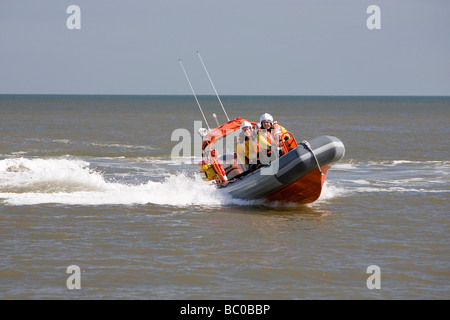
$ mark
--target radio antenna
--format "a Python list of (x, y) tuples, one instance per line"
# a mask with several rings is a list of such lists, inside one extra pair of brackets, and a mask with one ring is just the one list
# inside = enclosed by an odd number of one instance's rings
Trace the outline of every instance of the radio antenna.
[(216, 122), (218, 127), (221, 125), (219, 123), (217, 117), (215, 113), (212, 114)]
[(188, 82), (193, 94), (199, 108), (203, 117), (208, 128), (209, 131), (210, 129), (210, 128), (205, 116), (198, 100), (194, 90), (192, 86), (188, 76), (183, 65), (181, 61), (181, 59), (179, 59), (179, 62), (182, 68)]
[(230, 121), (230, 120), (218, 94), (216, 89), (213, 83), (209, 74), (203, 61), (199, 52), (198, 50), (197, 53), (203, 66), (206, 73), (213, 88), (221, 106), (225, 114), (228, 121)]

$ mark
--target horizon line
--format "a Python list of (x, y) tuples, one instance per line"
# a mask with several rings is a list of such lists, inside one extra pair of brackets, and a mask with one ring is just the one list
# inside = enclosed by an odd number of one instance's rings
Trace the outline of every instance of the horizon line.
[[(426, 94), (384, 94), (386, 95), (378, 94), (222, 94), (223, 97), (450, 97), (450, 94), (440, 94), (436, 95)], [(127, 94), (105, 93), (0, 93), (0, 96), (139, 96), (146, 97), (157, 96), (161, 97), (165, 96), (167, 97), (171, 96), (188, 97), (192, 96), (192, 94)], [(208, 97), (217, 97), (213, 94), (197, 94), (197, 96)]]

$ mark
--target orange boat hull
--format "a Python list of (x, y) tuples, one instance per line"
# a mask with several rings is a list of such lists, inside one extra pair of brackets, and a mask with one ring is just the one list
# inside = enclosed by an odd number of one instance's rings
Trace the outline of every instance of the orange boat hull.
[(322, 173), (317, 169), (314, 170), (304, 176), (298, 180), (286, 186), (265, 197), (269, 200), (274, 201), (285, 201), (294, 202), (298, 203), (303, 204), (311, 203), (315, 201), (320, 197), (323, 185), (325, 181), (327, 173), (331, 165), (326, 165), (321, 167)]

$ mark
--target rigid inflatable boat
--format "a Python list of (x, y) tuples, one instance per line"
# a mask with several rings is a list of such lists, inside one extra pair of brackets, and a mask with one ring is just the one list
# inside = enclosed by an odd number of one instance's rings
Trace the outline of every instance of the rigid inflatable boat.
[(203, 179), (215, 182), (218, 188), (226, 191), (233, 197), (243, 199), (259, 199), (263, 198), (274, 201), (284, 201), (304, 204), (316, 201), (320, 196), (328, 171), (332, 164), (342, 159), (345, 153), (345, 148), (341, 140), (333, 136), (320, 136), (309, 141), (298, 143), (291, 132), (287, 132), (285, 137), (280, 137), (281, 156), (264, 165), (259, 165), (256, 169), (250, 170), (238, 160), (235, 153), (224, 150), (220, 157), (216, 148), (225, 137), (235, 134), (240, 129), (240, 125), (245, 119), (237, 118), (227, 122), (208, 132), (204, 132), (203, 136), (202, 151), (203, 159), (199, 164), (199, 172), (204, 175)]

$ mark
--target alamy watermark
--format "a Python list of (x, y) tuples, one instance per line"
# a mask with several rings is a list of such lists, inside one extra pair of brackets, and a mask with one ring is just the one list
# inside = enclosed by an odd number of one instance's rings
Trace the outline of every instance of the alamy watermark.
[(70, 30), (80, 30), (81, 28), (81, 10), (79, 6), (75, 5), (71, 5), (67, 8), (66, 13), (68, 14), (72, 14), (67, 18), (66, 23), (66, 27)]
[[(81, 8), (77, 5), (71, 5), (67, 7), (66, 13), (71, 15), (66, 19), (66, 25), (69, 30), (81, 30)], [(377, 5), (370, 5), (366, 11), (367, 14), (371, 14), (366, 21), (366, 25), (369, 30), (377, 30), (381, 29), (381, 8)]]
[[(81, 289), (81, 268), (77, 265), (71, 265), (67, 267), (66, 273), (71, 275), (66, 279), (66, 285), (69, 290), (77, 289)], [(366, 273), (370, 275), (366, 281), (366, 285), (369, 290), (377, 289), (381, 289), (381, 270), (379, 266), (375, 265), (371, 265), (366, 268)]]
[(381, 270), (379, 266), (375, 265), (370, 265), (369, 267), (368, 265), (366, 272), (367, 274), (371, 274), (368, 278), (366, 282), (367, 288), (371, 290), (376, 289), (381, 289)]
[(66, 285), (69, 290), (77, 289), (81, 289), (81, 270), (79, 266), (77, 265), (71, 265), (67, 267), (66, 272), (68, 274), (72, 274), (67, 278), (66, 282)]
[(381, 10), (379, 6), (375, 5), (371, 5), (367, 8), (366, 12), (367, 14), (371, 14), (368, 18), (366, 22), (366, 25), (369, 30), (380, 29), (381, 29)]

